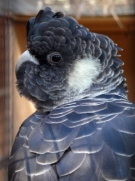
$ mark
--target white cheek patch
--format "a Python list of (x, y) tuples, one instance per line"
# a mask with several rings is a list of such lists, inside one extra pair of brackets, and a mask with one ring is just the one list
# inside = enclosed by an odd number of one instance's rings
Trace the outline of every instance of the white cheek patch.
[(73, 69), (70, 73), (68, 78), (68, 82), (69, 88), (70, 90), (77, 93), (81, 93), (86, 89), (90, 87), (96, 78), (99, 74), (101, 69), (101, 67), (99, 59), (85, 58), (87, 59), (82, 59), (75, 62)]
[(19, 58), (16, 65), (16, 71), (18, 71), (18, 70), (22, 64), (26, 61), (32, 62), (36, 64), (39, 64), (39, 62), (30, 54), (28, 50), (26, 50)]

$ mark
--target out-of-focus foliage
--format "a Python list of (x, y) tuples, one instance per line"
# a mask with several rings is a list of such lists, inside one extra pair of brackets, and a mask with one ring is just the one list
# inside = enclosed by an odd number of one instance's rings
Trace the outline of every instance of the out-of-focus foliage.
[(7, 11), (7, 10), (12, 13), (17, 14), (30, 15), (35, 14), (40, 10), (38, 9), (42, 9), (46, 6), (50, 6), (54, 9), (52, 10), (60, 11), (61, 8), (65, 13), (66, 14), (75, 15), (77, 19), (78, 18), (81, 16), (92, 16), (113, 15), (114, 17), (114, 14), (121, 15), (126, 15), (135, 14), (135, 1), (133, 0), (0, 0), (0, 12)]

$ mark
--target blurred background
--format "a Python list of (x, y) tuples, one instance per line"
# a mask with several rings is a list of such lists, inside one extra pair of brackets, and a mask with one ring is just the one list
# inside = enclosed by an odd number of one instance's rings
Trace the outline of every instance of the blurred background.
[(26, 49), (26, 32), (25, 28), (27, 20), (31, 17), (36, 15), (38, 11), (46, 6), (51, 6), (54, 11), (63, 11), (67, 15), (71, 15), (75, 17), (79, 22), (81, 24), (87, 27), (91, 31), (104, 34), (108, 36), (116, 42), (120, 48), (121, 46), (125, 51), (120, 52), (122, 56), (121, 59), (125, 62), (124, 69), (124, 75), (126, 75), (129, 92), (128, 94), (129, 100), (135, 103), (135, 0), (0, 0), (0, 181), (7, 181), (7, 170), (8, 160), (12, 145), (16, 134), (21, 124), (29, 115), (35, 111), (34, 106), (24, 98), (19, 96), (15, 86), (15, 66), (18, 58)]

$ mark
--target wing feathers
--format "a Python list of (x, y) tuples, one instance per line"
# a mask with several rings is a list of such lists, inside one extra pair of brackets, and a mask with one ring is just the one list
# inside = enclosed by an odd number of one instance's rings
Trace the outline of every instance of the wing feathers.
[(67, 152), (59, 162), (57, 165), (57, 168), (56, 166), (58, 174), (60, 177), (66, 175), (70, 174), (79, 168), (81, 164), (82, 164), (86, 156), (87, 155), (83, 153), (77, 154), (72, 152), (72, 151), (68, 151), (70, 152)]
[[(135, 172), (135, 134), (135, 118), (134, 105), (125, 100), (123, 101), (115, 96), (108, 95), (107, 101), (105, 96), (98, 96), (96, 102), (89, 99), (83, 99), (78, 103), (77, 101), (60, 106), (47, 115), (43, 113), (35, 113), (24, 122), (17, 136), (10, 161), (10, 172), (9, 174), (10, 180), (15, 179), (21, 180), (21, 176), (25, 178), (25, 180), (38, 181), (42, 180), (49, 181), (94, 181), (130, 181), (135, 179), (134, 170)], [(103, 98), (105, 102), (100, 102)]]

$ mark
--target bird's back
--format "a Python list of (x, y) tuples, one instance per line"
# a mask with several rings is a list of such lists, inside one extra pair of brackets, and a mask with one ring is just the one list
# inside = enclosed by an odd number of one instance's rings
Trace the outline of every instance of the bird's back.
[(23, 180), (40, 181), (42, 180), (47, 181), (111, 181), (115, 180), (124, 181), (131, 181), (135, 180), (135, 105), (127, 100), (117, 95), (106, 94), (92, 99), (88, 97), (57, 107), (51, 113), (47, 114), (36, 112), (23, 123), (16, 137), (10, 161), (9, 172), (9, 180), (19, 181)]

